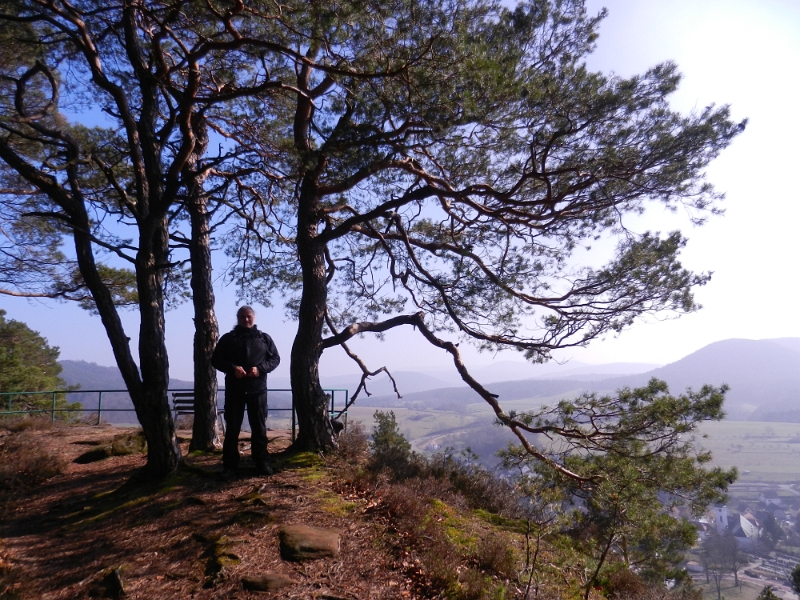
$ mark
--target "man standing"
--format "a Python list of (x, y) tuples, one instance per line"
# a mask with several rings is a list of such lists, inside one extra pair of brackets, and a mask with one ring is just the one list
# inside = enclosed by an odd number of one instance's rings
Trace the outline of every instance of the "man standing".
[(272, 474), (267, 457), (267, 438), (266, 429), (267, 407), (267, 374), (275, 369), (280, 363), (280, 357), (271, 336), (257, 329), (255, 322), (255, 313), (250, 306), (242, 306), (237, 313), (237, 324), (235, 328), (221, 337), (211, 359), (213, 366), (225, 374), (225, 412), (226, 432), (223, 447), (223, 479), (233, 479), (239, 463), (238, 439), (246, 407), (251, 431), (251, 454), (258, 473), (266, 475)]

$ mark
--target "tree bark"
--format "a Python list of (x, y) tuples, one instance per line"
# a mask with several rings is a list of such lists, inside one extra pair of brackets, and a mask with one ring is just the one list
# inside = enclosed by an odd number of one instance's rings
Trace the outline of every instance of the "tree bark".
[(190, 450), (199, 450), (210, 451), (221, 447), (217, 429), (217, 395), (218, 387), (216, 370), (211, 364), (211, 359), (219, 334), (218, 324), (215, 314), (215, 299), (212, 283), (212, 269), (209, 242), (209, 217), (205, 201), (201, 200), (195, 202), (190, 199), (191, 233), (190, 249), (191, 269), (191, 286), (193, 298), (195, 330), (193, 343), (195, 408), (192, 437)]
[(140, 322), (139, 350), (143, 391), (141, 401), (135, 407), (148, 444), (148, 460), (145, 472), (154, 477), (162, 477), (174, 471), (182, 458), (177, 441), (168, 398), (169, 374), (169, 364), (165, 340), (164, 302), (163, 289), (164, 281), (163, 270), (168, 258), (168, 228), (166, 215), (150, 217), (141, 228), (139, 250), (137, 254), (137, 284), (139, 296)]
[(317, 240), (318, 234), (317, 199), (312, 186), (306, 182), (299, 201), (297, 246), (303, 279), (303, 286), (299, 310), (297, 332), (291, 351), (290, 375), (294, 406), (297, 414), (299, 431), (293, 449), (305, 451), (334, 450), (337, 446), (336, 438), (328, 412), (328, 401), (319, 383), (319, 361), (323, 350), (322, 341), (323, 327), (327, 303), (327, 286), (324, 253), (324, 244)]
[(210, 245), (210, 216), (208, 212), (207, 198), (203, 192), (203, 183), (206, 177), (197, 171), (198, 163), (208, 145), (207, 129), (201, 117), (195, 114), (192, 123), (196, 140), (193, 152), (184, 171), (188, 188), (187, 209), (190, 215), (191, 231), (189, 246), (191, 269), (191, 283), (195, 330), (193, 344), (194, 382), (194, 395), (195, 401), (193, 427), (190, 450), (210, 451), (221, 448), (217, 427), (217, 373), (210, 361), (219, 335), (218, 324), (215, 313), (215, 298), (212, 282), (212, 267)]
[[(147, 265), (148, 269), (138, 269), (137, 285), (140, 299), (140, 346), (141, 375), (131, 354), (129, 340), (124, 331), (111, 295), (98, 274), (89, 236), (83, 232), (89, 230), (89, 221), (82, 203), (76, 202), (71, 210), (73, 218), (84, 223), (84, 227), (74, 229), (74, 238), (78, 263), (83, 278), (92, 293), (110, 342), (117, 363), (128, 390), (148, 444), (148, 458), (144, 473), (158, 479), (175, 470), (181, 457), (176, 438), (167, 395), (168, 381), (168, 361), (164, 337), (163, 298), (163, 277), (156, 265), (155, 255), (151, 248), (141, 249), (137, 256), (138, 266)], [(161, 219), (160, 226), (164, 228), (156, 238), (163, 246), (166, 242), (166, 219)]]
[[(146, 219), (146, 224), (139, 223), (139, 250), (136, 257), (137, 287), (141, 317), (139, 346), (141, 369), (136, 365), (112, 295), (99, 274), (93, 251), (93, 242), (89, 233), (92, 229), (84, 200), (77, 185), (69, 192), (26, 162), (5, 144), (0, 143), (0, 156), (13, 168), (50, 198), (68, 216), (66, 220), (71, 228), (78, 266), (83, 279), (91, 293), (107, 334), (114, 356), (132, 400), (137, 417), (143, 429), (148, 445), (148, 460), (144, 473), (151, 477), (160, 478), (174, 471), (180, 460), (180, 453), (176, 438), (167, 396), (168, 378), (168, 360), (164, 341), (163, 280), (162, 270), (166, 264), (168, 248), (167, 221), (165, 216)], [(76, 163), (78, 154), (76, 144), (68, 139), (69, 159)]]

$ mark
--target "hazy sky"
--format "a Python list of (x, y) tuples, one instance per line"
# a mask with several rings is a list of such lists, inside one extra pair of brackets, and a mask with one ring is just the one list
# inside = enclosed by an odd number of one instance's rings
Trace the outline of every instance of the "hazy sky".
[[(565, 351), (559, 358), (590, 362), (671, 362), (714, 341), (730, 338), (800, 337), (797, 297), (800, 192), (791, 183), (800, 163), (800, 116), (800, 3), (795, 0), (589, 0), (588, 7), (594, 13), (607, 6), (609, 14), (601, 28), (597, 50), (589, 61), (592, 68), (628, 76), (665, 60), (675, 60), (685, 77), (672, 105), (682, 111), (699, 110), (710, 103), (731, 105), (735, 119), (749, 118), (748, 128), (710, 167), (707, 178), (726, 195), (726, 216), (713, 218), (704, 227), (691, 227), (685, 214), (668, 214), (656, 209), (628, 224), (635, 231), (680, 229), (691, 238), (682, 260), (692, 270), (715, 272), (710, 284), (696, 292), (703, 309), (697, 313), (677, 319), (639, 323), (616, 338), (593, 342), (588, 348)], [(110, 347), (99, 320), (73, 305), (0, 297), (0, 307), (8, 312), (7, 317), (24, 321), (61, 349), (61, 357), (114, 365)], [(418, 333), (391, 334), (386, 343), (358, 342), (352, 345), (375, 368), (384, 364), (394, 369), (435, 368), (452, 364), (441, 350), (428, 349)], [(172, 377), (191, 380), (192, 324), (190, 304), (168, 313), (168, 339)], [(278, 373), (286, 376), (294, 324), (286, 321), (282, 311), (258, 309), (258, 324), (273, 335), (285, 360)], [(218, 289), (217, 308), (222, 332), (233, 326), (236, 301), (233, 291)], [(323, 356), (323, 372), (354, 371), (338, 349)], [(136, 341), (137, 314), (125, 313), (127, 333)], [(469, 364), (490, 362), (494, 357), (466, 351)], [(522, 360), (516, 353), (502, 353), (498, 360)]]

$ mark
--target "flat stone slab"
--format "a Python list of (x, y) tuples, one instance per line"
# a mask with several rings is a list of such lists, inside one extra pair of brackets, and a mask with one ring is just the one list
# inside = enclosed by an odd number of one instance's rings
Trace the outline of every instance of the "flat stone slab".
[(267, 573), (257, 576), (243, 576), (241, 580), (243, 588), (250, 591), (276, 591), (295, 584), (296, 582), (288, 576), (280, 573)]
[(340, 534), (335, 530), (301, 525), (285, 525), (280, 528), (279, 532), (280, 550), (282, 558), (286, 560), (299, 561), (338, 556), (340, 549)]
[(118, 456), (143, 453), (147, 450), (146, 440), (141, 432), (125, 433), (117, 435), (110, 441), (96, 447), (82, 454), (73, 461), (78, 464), (86, 464), (105, 459), (111, 456)]

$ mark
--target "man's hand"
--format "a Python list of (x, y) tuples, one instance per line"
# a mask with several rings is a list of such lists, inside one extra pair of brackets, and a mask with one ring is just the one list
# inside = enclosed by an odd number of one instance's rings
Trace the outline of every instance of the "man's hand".
[(259, 376), (259, 372), (257, 366), (253, 366), (247, 374), (247, 376), (252, 378), (256, 378)]
[(246, 371), (240, 366), (236, 366), (234, 372), (234, 377), (238, 379), (240, 379), (246, 377), (247, 375)]

